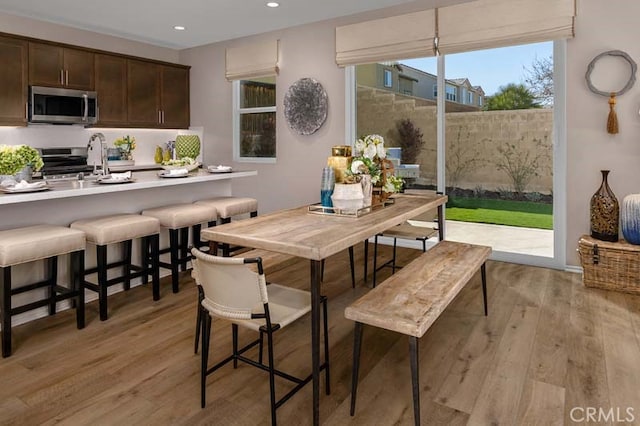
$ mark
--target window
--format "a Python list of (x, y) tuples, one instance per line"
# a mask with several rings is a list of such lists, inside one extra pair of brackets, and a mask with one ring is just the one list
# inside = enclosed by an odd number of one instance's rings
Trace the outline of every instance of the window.
[(466, 103), (470, 105), (473, 105), (473, 92), (469, 92), (471, 91), (467, 92), (467, 98)]
[(483, 98), (482, 96), (478, 96), (478, 106), (481, 107), (483, 106)]
[(457, 101), (457, 89), (455, 86), (447, 84), (446, 86), (445, 93), (446, 100), (453, 101)]
[(437, 92), (438, 94), (437, 87), (437, 83), (433, 85), (433, 97), (436, 98), (437, 98)]
[(384, 72), (384, 86), (389, 88), (393, 87), (393, 78), (392, 71), (387, 69), (385, 69)]
[(234, 160), (249, 162), (274, 162), (276, 157), (276, 91), (275, 76), (248, 80), (238, 80), (233, 82), (234, 86)]

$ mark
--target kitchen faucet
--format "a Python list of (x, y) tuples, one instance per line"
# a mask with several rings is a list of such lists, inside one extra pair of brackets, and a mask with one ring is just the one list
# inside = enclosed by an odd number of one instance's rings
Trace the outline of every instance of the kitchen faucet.
[[(105, 136), (102, 133), (99, 132), (92, 134), (89, 140), (87, 147), (89, 150), (93, 150), (93, 143), (97, 137), (100, 141), (101, 159), (101, 169), (99, 174), (105, 176), (109, 174), (108, 165), (107, 148)], [(94, 174), (98, 174), (96, 169), (96, 165), (94, 160)]]

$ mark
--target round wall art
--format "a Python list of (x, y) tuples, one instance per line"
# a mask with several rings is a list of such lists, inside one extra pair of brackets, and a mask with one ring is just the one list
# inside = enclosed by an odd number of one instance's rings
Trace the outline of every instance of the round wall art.
[(328, 97), (322, 85), (314, 79), (310, 78), (302, 78), (293, 83), (286, 92), (284, 99), (284, 111), (285, 117), (291, 129), (302, 135), (310, 135), (317, 131), (322, 125), (326, 119), (328, 106)]

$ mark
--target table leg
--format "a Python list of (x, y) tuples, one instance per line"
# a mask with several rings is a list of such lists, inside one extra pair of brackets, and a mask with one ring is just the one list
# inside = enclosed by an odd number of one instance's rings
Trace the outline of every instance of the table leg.
[(311, 305), (312, 305), (311, 316), (312, 360), (312, 376), (313, 398), (313, 423), (315, 426), (319, 425), (319, 402), (320, 392), (319, 387), (320, 371), (320, 289), (321, 261), (315, 260), (310, 260), (310, 267)]

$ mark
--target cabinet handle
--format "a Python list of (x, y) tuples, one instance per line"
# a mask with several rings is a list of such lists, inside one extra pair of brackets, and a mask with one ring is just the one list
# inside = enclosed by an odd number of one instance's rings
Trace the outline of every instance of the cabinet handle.
[(162, 111), (162, 124), (166, 123), (165, 122), (165, 113), (163, 109)]
[(26, 122), (28, 122), (29, 110), (28, 112), (29, 105), (27, 101), (25, 104), (25, 118)]
[(65, 70), (65, 85), (69, 86), (68, 70)]
[(64, 85), (64, 71), (62, 68), (60, 71), (60, 81), (61, 85)]
[(160, 124), (162, 123), (161, 118), (161, 112), (162, 111), (158, 110), (158, 123)]

